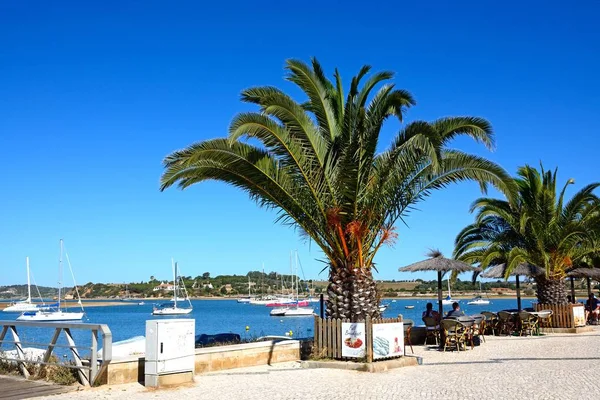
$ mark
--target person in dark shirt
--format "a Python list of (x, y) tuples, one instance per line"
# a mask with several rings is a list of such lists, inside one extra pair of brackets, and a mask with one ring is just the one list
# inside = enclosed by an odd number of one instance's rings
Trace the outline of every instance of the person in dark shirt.
[(426, 309), (422, 314), (422, 318), (434, 318), (438, 323), (440, 319), (439, 313), (437, 311), (433, 310), (433, 304), (429, 302), (429, 303), (426, 304)]
[(463, 313), (460, 309), (460, 306), (458, 302), (454, 302), (452, 305), (452, 310), (447, 313), (446, 318), (454, 318), (462, 316), (464, 316), (464, 311)]
[(600, 311), (600, 304), (599, 299), (595, 298), (594, 294), (590, 294), (585, 306), (586, 314), (586, 320), (592, 324), (597, 324), (599, 319)]

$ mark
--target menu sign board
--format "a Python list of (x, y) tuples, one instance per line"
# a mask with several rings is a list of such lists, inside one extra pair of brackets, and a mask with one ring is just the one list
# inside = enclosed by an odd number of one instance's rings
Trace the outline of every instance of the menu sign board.
[(586, 324), (584, 308), (583, 306), (576, 306), (572, 308), (573, 312), (574, 320), (574, 326), (577, 327), (585, 326)]
[(404, 327), (402, 322), (398, 323), (393, 323), (373, 324), (373, 358), (377, 359), (400, 356), (404, 356)]
[(342, 356), (350, 358), (361, 358), (366, 355), (365, 334), (365, 323), (342, 323)]

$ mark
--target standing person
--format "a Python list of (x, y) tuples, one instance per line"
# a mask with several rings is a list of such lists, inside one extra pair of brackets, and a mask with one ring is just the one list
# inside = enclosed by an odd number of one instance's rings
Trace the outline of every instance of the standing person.
[(438, 323), (440, 319), (440, 316), (438, 312), (434, 310), (433, 309), (433, 304), (430, 302), (426, 304), (426, 309), (422, 314), (422, 318), (434, 318)]
[(464, 316), (464, 311), (463, 313), (460, 309), (460, 306), (458, 302), (454, 302), (452, 305), (452, 310), (447, 313), (446, 318), (454, 318), (462, 316)]

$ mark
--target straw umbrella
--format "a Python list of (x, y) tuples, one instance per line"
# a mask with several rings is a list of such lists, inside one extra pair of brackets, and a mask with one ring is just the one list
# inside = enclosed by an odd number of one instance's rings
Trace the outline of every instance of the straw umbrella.
[[(521, 311), (522, 307), (521, 305), (520, 282), (519, 276), (524, 275), (530, 277), (541, 275), (545, 273), (543, 269), (527, 263), (521, 263), (509, 274), (516, 277), (516, 283), (517, 301), (518, 311)], [(488, 268), (481, 274), (482, 277), (487, 278), (506, 278), (506, 264), (502, 263)]]
[(445, 258), (439, 250), (431, 250), (427, 255), (431, 258), (399, 268), (399, 272), (412, 272), (433, 271), (437, 271), (438, 295), (438, 302), (440, 318), (443, 314), (442, 293), (442, 277), (446, 272), (453, 271), (458, 272), (456, 273), (481, 271), (481, 268), (473, 267), (461, 261)]
[(575, 303), (574, 278), (586, 278), (587, 283), (588, 295), (592, 294), (591, 283), (591, 279), (595, 280), (600, 281), (600, 268), (577, 268), (566, 274), (570, 280), (571, 292), (572, 302)]

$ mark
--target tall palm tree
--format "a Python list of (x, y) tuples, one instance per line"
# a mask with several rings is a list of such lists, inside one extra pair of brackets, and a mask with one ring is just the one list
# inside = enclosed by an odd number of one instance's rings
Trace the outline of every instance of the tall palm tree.
[(357, 319), (379, 315), (377, 290), (372, 275), (375, 255), (382, 246), (393, 243), (395, 238), (394, 224), (408, 212), (411, 206), (425, 198), (432, 191), (457, 181), (472, 180), (478, 182), (483, 191), (489, 183), (510, 194), (513, 183), (509, 175), (499, 166), (483, 158), (448, 148), (449, 143), (458, 136), (467, 136), (491, 149), (494, 144), (492, 129), (485, 119), (470, 117), (447, 117), (430, 122), (414, 121), (400, 130), (387, 150), (377, 153), (379, 136), (385, 121), (393, 117), (402, 122), (405, 111), (415, 103), (412, 95), (388, 82), (394, 75), (390, 72), (375, 73), (362, 83), (371, 68), (365, 65), (353, 79), (346, 95), (338, 70), (334, 75), (334, 82), (327, 79), (319, 63), (313, 58), (312, 66), (296, 60), (287, 60), (287, 79), (297, 85), (308, 98), (301, 103), (275, 87), (254, 87), (241, 92), (242, 101), (257, 105), (260, 111), (239, 113), (231, 122), (228, 137), (202, 141), (166, 156), (161, 191), (177, 183), (182, 189), (206, 180), (219, 180), (240, 188), (261, 206), (278, 210), (278, 221), (292, 225), (318, 245), (325, 255), (329, 270), (327, 314), (333, 317)]
[(512, 202), (489, 198), (477, 199), (472, 206), (472, 210), (477, 212), (475, 222), (461, 231), (456, 238), (454, 256), (459, 259), (469, 263), (479, 263), (482, 268), (503, 263), (507, 264), (506, 277), (521, 263), (527, 263), (538, 267), (546, 272), (535, 277), (538, 301), (543, 304), (567, 304), (564, 282), (565, 275), (572, 269), (584, 263), (600, 250), (600, 205), (598, 197), (593, 193), (600, 183), (594, 183), (586, 186), (576, 193), (569, 201), (565, 201), (565, 194), (568, 186), (575, 181), (570, 178), (558, 193), (557, 190), (556, 172), (546, 171), (542, 166), (540, 171), (528, 166), (520, 167), (515, 181), (518, 187), (518, 195)]

